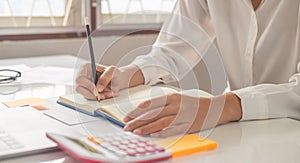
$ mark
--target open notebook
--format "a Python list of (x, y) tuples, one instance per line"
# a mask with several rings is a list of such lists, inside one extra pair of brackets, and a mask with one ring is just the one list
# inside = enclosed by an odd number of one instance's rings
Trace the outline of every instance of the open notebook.
[(120, 91), (119, 96), (114, 98), (100, 101), (101, 102), (87, 100), (79, 94), (72, 94), (68, 95), (60, 96), (58, 102), (60, 104), (92, 116), (101, 116), (122, 127), (124, 126), (123, 118), (131, 111), (136, 108), (142, 102), (146, 100), (176, 92), (181, 93), (192, 96), (199, 97), (211, 97), (211, 95), (203, 91), (197, 90), (190, 90), (179, 92), (177, 90), (167, 87), (155, 86), (153, 87), (145, 85), (135, 87), (131, 88)]

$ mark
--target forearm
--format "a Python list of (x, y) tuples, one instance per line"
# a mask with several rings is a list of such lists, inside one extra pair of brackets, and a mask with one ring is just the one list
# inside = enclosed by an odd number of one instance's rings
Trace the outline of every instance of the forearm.
[(120, 68), (121, 73), (120, 77), (122, 82), (121, 85), (121, 89), (127, 88), (129, 87), (133, 87), (139, 85), (144, 84), (144, 77), (142, 71), (137, 66), (133, 65), (129, 65)]

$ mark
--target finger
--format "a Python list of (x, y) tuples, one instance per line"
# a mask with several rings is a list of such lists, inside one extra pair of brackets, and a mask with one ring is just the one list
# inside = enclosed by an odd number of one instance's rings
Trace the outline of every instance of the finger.
[(102, 100), (114, 97), (115, 95), (116, 94), (112, 91), (104, 91), (100, 93), (99, 93), (101, 101)]
[(109, 66), (103, 73), (98, 80), (97, 87), (99, 92), (102, 92), (110, 83), (113, 77), (114, 73), (115, 72), (117, 68), (114, 66)]
[(92, 76), (91, 65), (91, 63), (86, 63), (82, 65), (81, 65), (80, 69), (78, 73), (78, 75), (80, 75), (84, 76), (89, 79), (92, 79), (93, 74)]
[(162, 97), (158, 97), (148, 100), (147, 100), (138, 105), (139, 108), (155, 108), (161, 106), (166, 106), (170, 100), (170, 98), (168, 102), (168, 96), (160, 96)]
[(114, 92), (119, 92), (120, 88), (119, 89), (119, 84), (116, 83), (112, 81), (113, 82), (108, 83), (110, 84), (104, 89), (106, 89), (108, 88)]
[(100, 73), (101, 75), (105, 70), (106, 66), (101, 65), (97, 65), (96, 67), (96, 71)]
[(86, 99), (91, 100), (96, 100), (96, 98), (93, 93), (89, 90), (81, 86), (77, 86), (79, 87), (76, 87), (76, 91), (84, 96)]
[(177, 124), (179, 125), (174, 125), (173, 127), (173, 125), (162, 130), (155, 133), (149, 135), (152, 137), (166, 138), (168, 137), (177, 135), (181, 134), (185, 134), (188, 133), (187, 126), (188, 128), (187, 124)]
[(96, 97), (98, 93), (98, 91), (96, 87), (92, 81), (91, 81), (85, 77), (83, 76), (78, 76), (76, 79), (76, 86), (80, 86), (85, 88), (91, 91), (91, 93), (92, 91), (95, 97)]
[(124, 122), (128, 122), (139, 116), (148, 112), (154, 109), (160, 108), (161, 109), (166, 106), (171, 102), (171, 98), (167, 96), (162, 96), (160, 97), (154, 98), (150, 100), (147, 100), (138, 105), (138, 107), (132, 111), (128, 113), (128, 115), (124, 118)]
[(78, 73), (82, 75), (84, 75), (88, 74), (89, 69), (91, 68), (90, 63), (86, 63), (81, 65)]
[(149, 124), (147, 124), (134, 130), (133, 133), (137, 134), (138, 135), (146, 135), (154, 133), (160, 131), (165, 128), (169, 126), (175, 118), (175, 116), (169, 116), (161, 118), (156, 121), (153, 122)]
[(174, 115), (175, 115), (170, 108), (167, 107), (162, 109), (160, 108), (158, 108), (150, 111), (136, 118), (131, 121), (128, 122), (124, 128), (125, 131), (132, 131), (140, 127), (153, 122), (163, 117)]
[(131, 112), (127, 114), (123, 120), (127, 123), (134, 120), (149, 120), (153, 118), (162, 112), (162, 110), (167, 106), (163, 106), (161, 107), (148, 109), (147, 108), (145, 112), (145, 109), (142, 109), (138, 108), (133, 111), (135, 112)]

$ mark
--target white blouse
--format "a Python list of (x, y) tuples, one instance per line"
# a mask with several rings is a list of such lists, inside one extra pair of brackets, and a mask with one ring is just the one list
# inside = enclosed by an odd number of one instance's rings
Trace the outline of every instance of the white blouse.
[(151, 53), (137, 58), (133, 63), (141, 68), (144, 75), (146, 84), (154, 84), (160, 81), (168, 82), (175, 80), (179, 80), (201, 60), (206, 53), (208, 48), (213, 45), (217, 47), (232, 91), (241, 98), (243, 114), (242, 120), (275, 118), (286, 117), (300, 119), (300, 30), (300, 0), (263, 0), (258, 8), (255, 12), (250, 0), (179, 0), (176, 5), (172, 15), (164, 25), (156, 42), (153, 46)]

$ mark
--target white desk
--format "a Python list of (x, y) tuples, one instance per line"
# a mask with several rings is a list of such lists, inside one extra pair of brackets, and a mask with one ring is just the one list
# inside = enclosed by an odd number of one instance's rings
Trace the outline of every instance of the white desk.
[[(255, 121), (242, 122), (236, 123), (232, 123), (218, 127), (210, 134), (209, 138), (217, 141), (219, 146), (217, 150), (200, 153), (174, 159), (165, 162), (210, 162), (208, 163), (217, 162), (241, 162), (245, 163), (260, 162), (299, 162), (300, 158), (300, 122), (290, 119), (273, 119), (275, 120)], [(77, 58), (70, 56), (55, 56), (51, 57), (46, 57), (34, 58), (20, 59), (0, 60), (0, 65), (7, 65), (23, 63), (32, 66), (37, 66), (41, 64), (55, 66), (71, 67), (78, 61)], [(59, 150), (57, 151), (5, 160), (0, 161), (3, 162), (9, 163), (24, 162), (77, 162), (75, 160)], [(98, 122), (90, 123), (85, 127), (92, 131), (99, 132), (103, 131), (116, 132), (121, 129), (117, 127), (113, 127), (110, 123), (103, 120)], [(62, 91), (57, 90), (57, 86), (49, 85), (40, 85), (23, 88), (32, 90), (41, 88), (54, 90), (52, 96), (55, 96), (69, 92), (72, 88), (67, 88)], [(81, 125), (76, 128), (82, 129)], [(28, 95), (28, 97), (32, 97), (32, 95)], [(0, 95), (0, 102), (2, 97)]]

